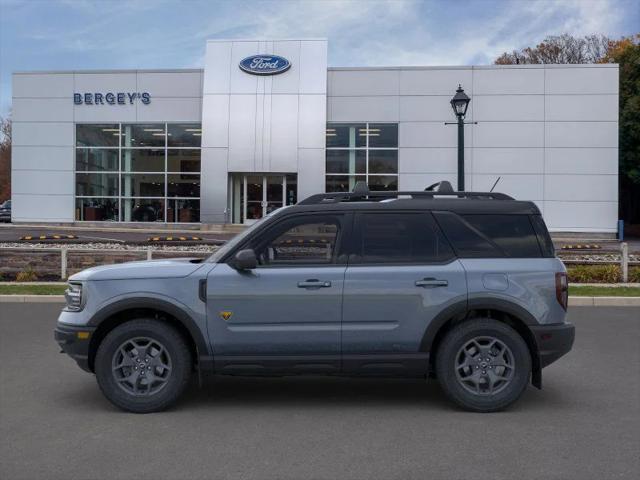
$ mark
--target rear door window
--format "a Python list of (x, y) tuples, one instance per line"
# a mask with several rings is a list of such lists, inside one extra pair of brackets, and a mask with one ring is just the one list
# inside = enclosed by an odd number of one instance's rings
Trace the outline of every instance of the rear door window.
[(454, 258), (455, 254), (430, 214), (426, 213), (396, 212), (398, 213), (365, 213), (357, 214), (355, 219), (356, 241), (350, 263), (373, 264), (389, 263), (398, 264), (417, 264), (444, 263)]
[(455, 213), (443, 211), (444, 212), (434, 212), (434, 215), (447, 238), (453, 246), (458, 256), (464, 258), (498, 258), (506, 256), (503, 250), (499, 247), (483, 233), (472, 226), (462, 218)]

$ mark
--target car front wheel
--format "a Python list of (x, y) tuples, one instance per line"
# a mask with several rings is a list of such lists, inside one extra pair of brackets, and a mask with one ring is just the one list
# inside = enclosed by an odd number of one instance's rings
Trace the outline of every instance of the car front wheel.
[(468, 410), (479, 412), (490, 412), (504, 409), (516, 401), (523, 393), (529, 382), (531, 371), (531, 358), (528, 347), (518, 332), (509, 326), (496, 320), (485, 318), (464, 321), (447, 333), (438, 349), (436, 359), (436, 375), (446, 395), (460, 406)]
[(98, 383), (104, 395), (115, 405), (124, 410), (137, 413), (148, 413), (162, 410), (172, 405), (186, 388), (190, 377), (192, 362), (188, 346), (180, 333), (168, 324), (154, 319), (136, 319), (125, 323), (115, 328), (104, 338), (97, 351), (95, 361), (95, 371)]

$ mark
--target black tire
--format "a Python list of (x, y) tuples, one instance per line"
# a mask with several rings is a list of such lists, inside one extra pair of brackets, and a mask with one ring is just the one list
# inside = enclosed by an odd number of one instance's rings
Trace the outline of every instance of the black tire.
[[(489, 318), (467, 320), (457, 325), (447, 333), (437, 350), (435, 368), (438, 380), (446, 395), (458, 405), (467, 410), (478, 412), (490, 412), (502, 410), (514, 403), (524, 392), (529, 382), (531, 373), (531, 358), (529, 350), (521, 335), (508, 325)], [(484, 349), (492, 344), (491, 338), (499, 341), (493, 344), (506, 346), (507, 358), (512, 358), (512, 369), (496, 365), (508, 363), (488, 353), (483, 360), (491, 360), (478, 365), (483, 359), (475, 356), (472, 364), (469, 356), (464, 353), (466, 347), (474, 343), (473, 339), (479, 339)], [(492, 372), (499, 373), (510, 380), (494, 380), (501, 377), (492, 377), (493, 383), (500, 386), (493, 391), (481, 391), (479, 386), (473, 385), (478, 378), (484, 388), (491, 389), (488, 377)], [(495, 370), (487, 370), (492, 361), (495, 366)], [(461, 377), (469, 379), (473, 376), (475, 380), (465, 382)], [(475, 370), (476, 374), (467, 375)], [(470, 392), (475, 387), (478, 391)], [(469, 366), (461, 367), (462, 363)], [(483, 371), (482, 365), (487, 365)]]
[[(135, 319), (118, 326), (108, 333), (99, 346), (95, 360), (95, 371), (98, 384), (105, 397), (116, 406), (126, 411), (137, 413), (147, 413), (161, 411), (174, 404), (189, 383), (192, 367), (192, 358), (185, 339), (177, 330), (162, 321), (151, 319)], [(151, 364), (145, 365), (153, 365), (154, 357), (131, 354), (127, 361), (133, 364), (123, 372), (133, 374), (133, 365), (144, 365), (139, 372), (135, 372), (137, 380), (134, 387), (127, 381), (118, 381), (112, 365), (118, 360), (123, 358), (121, 347), (131, 341), (144, 345), (147, 339), (151, 353), (162, 351), (162, 356), (169, 368), (159, 367), (161, 374), (165, 377), (152, 383), (157, 391), (150, 391), (146, 394), (142, 391), (145, 384), (140, 382), (148, 381), (151, 375), (156, 373), (154, 367), (152, 373), (148, 373), (149, 366), (144, 367), (145, 358), (151, 359)], [(140, 393), (136, 394), (129, 390), (140, 388)], [(141, 377), (143, 370), (147, 374), (146, 379)], [(162, 350), (155, 348), (158, 344), (163, 348)], [(142, 362), (137, 364), (133, 360)]]

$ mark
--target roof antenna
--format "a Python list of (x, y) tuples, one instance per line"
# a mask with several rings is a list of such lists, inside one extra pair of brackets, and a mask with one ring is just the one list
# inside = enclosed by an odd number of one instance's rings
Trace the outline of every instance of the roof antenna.
[(494, 189), (500, 180), (501, 178), (501, 176), (499, 176), (493, 185), (489, 193), (492, 193)]

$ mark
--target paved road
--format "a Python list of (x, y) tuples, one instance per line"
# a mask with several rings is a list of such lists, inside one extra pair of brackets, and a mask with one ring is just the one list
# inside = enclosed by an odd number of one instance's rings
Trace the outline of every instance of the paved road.
[(530, 388), (520, 402), (508, 412), (481, 415), (458, 411), (447, 402), (436, 385), (415, 380), (366, 380), (291, 378), (279, 379), (220, 379), (201, 390), (194, 386), (177, 408), (167, 412), (142, 416), (119, 412), (101, 397), (93, 377), (80, 371), (66, 356), (58, 354), (51, 333), (59, 306), (43, 304), (0, 304), (0, 479), (148, 479), (398, 479), (582, 479), (640, 478), (640, 308), (573, 308), (570, 316), (577, 326), (577, 340), (573, 353), (545, 370), (543, 391)]

